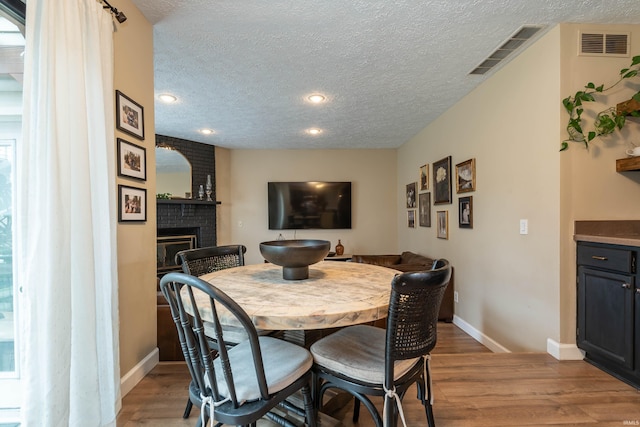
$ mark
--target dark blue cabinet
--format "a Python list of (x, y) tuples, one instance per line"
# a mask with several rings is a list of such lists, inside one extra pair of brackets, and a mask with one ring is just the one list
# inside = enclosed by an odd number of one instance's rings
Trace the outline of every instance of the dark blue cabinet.
[(577, 346), (584, 351), (586, 360), (613, 375), (635, 386), (640, 388), (640, 292), (637, 268), (637, 254), (638, 248), (597, 243), (578, 242), (577, 256), (578, 266), (577, 295)]

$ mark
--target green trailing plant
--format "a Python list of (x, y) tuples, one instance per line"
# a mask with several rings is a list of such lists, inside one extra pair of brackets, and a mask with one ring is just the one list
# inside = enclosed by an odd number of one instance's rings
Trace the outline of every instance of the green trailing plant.
[[(640, 117), (640, 112), (636, 111), (618, 113), (616, 108), (612, 107), (598, 113), (593, 123), (593, 130), (585, 132), (583, 123), (585, 119), (582, 116), (584, 109), (583, 103), (596, 101), (594, 95), (599, 94), (611, 89), (624, 81), (638, 76), (640, 69), (640, 55), (633, 57), (631, 65), (619, 71), (619, 79), (609, 87), (606, 87), (602, 84), (598, 86), (591, 82), (584, 86), (584, 89), (576, 92), (574, 96), (570, 96), (562, 100), (563, 105), (565, 109), (569, 114), (569, 120), (567, 126), (568, 138), (562, 142), (560, 152), (569, 148), (569, 142), (582, 142), (588, 148), (591, 141), (597, 137), (611, 134), (617, 129), (622, 129), (626, 122), (626, 115)], [(635, 101), (640, 102), (640, 91), (631, 97)]]

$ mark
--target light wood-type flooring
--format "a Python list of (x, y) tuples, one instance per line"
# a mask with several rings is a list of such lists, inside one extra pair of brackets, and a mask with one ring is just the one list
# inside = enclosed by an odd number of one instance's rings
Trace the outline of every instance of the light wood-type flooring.
[[(558, 361), (545, 353), (493, 353), (452, 324), (440, 323), (437, 346), (432, 355), (433, 384), (435, 393), (434, 413), (437, 427), (534, 426), (626, 426), (640, 425), (640, 391), (582, 361)], [(117, 422), (118, 427), (152, 425), (156, 427), (175, 426), (195, 426), (199, 412), (195, 407), (189, 419), (181, 418), (186, 403), (189, 375), (184, 363), (159, 363), (123, 400), (123, 406)], [(373, 423), (366, 409), (362, 408), (359, 422), (355, 425), (351, 420), (353, 405), (349, 403), (331, 414), (339, 422), (321, 421), (321, 427), (333, 425), (372, 427)], [(423, 408), (415, 398), (415, 393), (411, 389), (405, 397), (403, 405), (408, 427), (427, 426)], [(257, 424), (266, 427), (273, 425), (265, 421)]]

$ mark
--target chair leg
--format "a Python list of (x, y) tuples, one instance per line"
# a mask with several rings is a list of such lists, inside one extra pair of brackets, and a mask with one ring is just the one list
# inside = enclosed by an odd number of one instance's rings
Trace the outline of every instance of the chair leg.
[(356, 398), (354, 398), (354, 402), (353, 413), (352, 421), (355, 423), (357, 422), (359, 418), (360, 406), (360, 401)]
[(433, 391), (430, 386), (431, 383), (430, 372), (427, 368), (427, 378), (422, 379), (417, 382), (418, 398), (422, 400), (423, 405), (425, 406), (425, 410), (428, 424), (428, 427), (435, 427), (435, 421), (433, 413), (433, 408), (431, 402)]
[(316, 427), (316, 421), (317, 413), (314, 405), (314, 401), (311, 394), (311, 388), (308, 386), (304, 386), (301, 390), (303, 397), (304, 406), (306, 417), (307, 425), (310, 427)]
[(358, 404), (361, 403), (365, 406), (371, 415), (376, 426), (377, 427), (383, 427), (383, 422), (375, 406), (371, 400), (365, 395), (358, 393), (352, 391), (351, 394), (355, 397)]
[(189, 416), (193, 405), (190, 399), (188, 398), (185, 410), (183, 415), (183, 419), (187, 419)]
[(394, 416), (396, 412), (396, 404), (395, 400), (391, 397), (384, 395), (384, 401), (383, 405), (388, 408), (387, 412), (384, 414), (385, 418), (383, 421), (383, 425), (388, 427), (391, 426), (396, 426), (395, 422), (395, 418)]
[(435, 422), (433, 414), (433, 409), (431, 404), (427, 401), (425, 407), (428, 424), (428, 427), (435, 427)]

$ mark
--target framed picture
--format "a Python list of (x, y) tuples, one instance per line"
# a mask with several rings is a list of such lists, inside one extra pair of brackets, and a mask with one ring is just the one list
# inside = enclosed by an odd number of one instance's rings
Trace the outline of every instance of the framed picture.
[(426, 165), (421, 166), (419, 170), (419, 175), (420, 191), (423, 191), (428, 190), (428, 186), (429, 182), (428, 177), (428, 164), (424, 164)]
[(459, 197), (459, 228), (473, 228), (473, 196), (469, 196), (465, 197)]
[(407, 184), (406, 187), (406, 208), (415, 208), (416, 206), (416, 184), (414, 181), (413, 183)]
[(144, 140), (144, 122), (143, 107), (116, 89), (116, 128), (139, 139)]
[(431, 227), (431, 217), (430, 213), (431, 209), (431, 204), (430, 200), (431, 193), (420, 193), (419, 196), (419, 204), (418, 208), (419, 214), (419, 225), (422, 227)]
[(437, 238), (444, 239), (448, 239), (448, 211), (437, 211)]
[(415, 210), (409, 210), (407, 213), (407, 226), (410, 228), (415, 228)]
[(434, 205), (451, 203), (452, 198), (451, 175), (451, 156), (448, 157), (433, 163), (434, 200)]
[(118, 220), (121, 222), (136, 222), (146, 221), (147, 217), (147, 210), (146, 189), (139, 188), (122, 185), (118, 185), (118, 197), (119, 201), (118, 206)]
[(146, 150), (142, 147), (131, 143), (123, 139), (118, 138), (117, 141), (118, 163), (118, 175), (146, 181)]
[(475, 166), (475, 159), (471, 159), (464, 162), (460, 163), (456, 165), (456, 189), (457, 193), (461, 193), (474, 191), (476, 189)]

